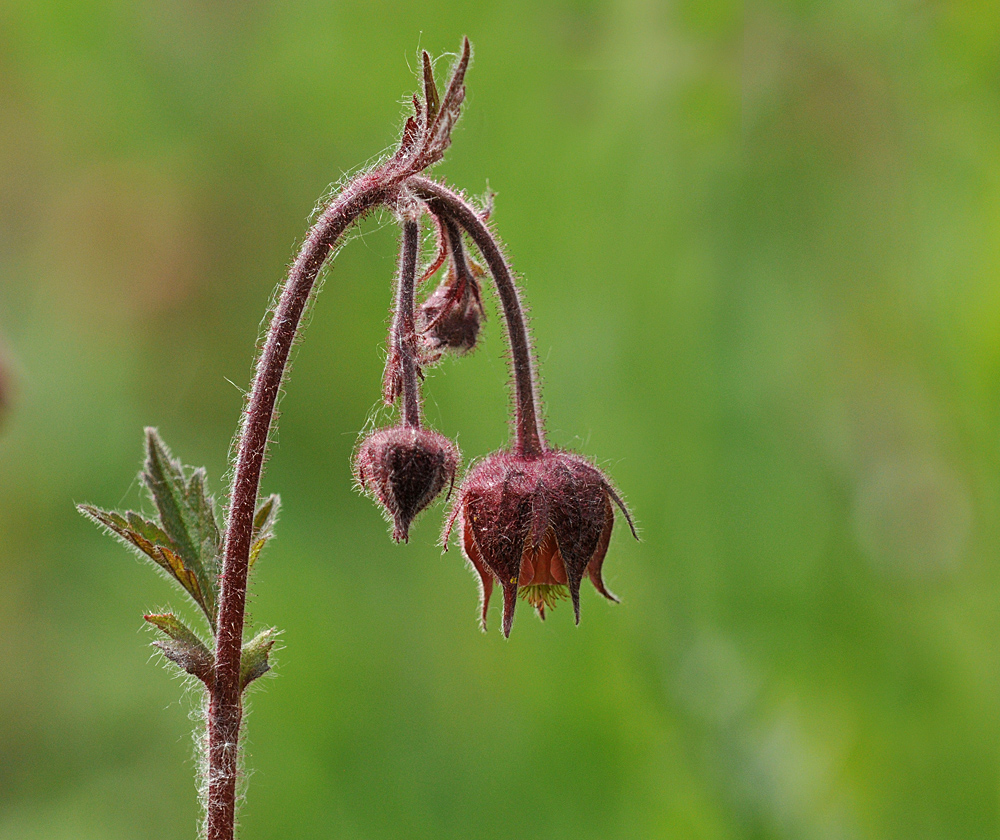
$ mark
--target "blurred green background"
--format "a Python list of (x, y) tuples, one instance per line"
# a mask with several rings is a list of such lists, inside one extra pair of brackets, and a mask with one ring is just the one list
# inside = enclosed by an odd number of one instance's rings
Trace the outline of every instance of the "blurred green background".
[[(185, 463), (205, 465), (219, 493), (265, 307), (323, 191), (395, 141), (420, 46), (440, 56), (468, 33), (476, 48), (465, 115), (439, 176), (473, 193), (498, 192), (495, 218), (530, 302), (551, 440), (596, 458), (622, 488), (643, 530), (639, 545), (617, 528), (604, 572), (624, 603), (613, 607), (585, 586), (580, 627), (563, 606), (542, 625), (522, 603), (511, 640), (477, 630), (477, 585), (456, 552), (436, 548), (441, 508), (423, 516), (406, 547), (393, 546), (375, 506), (352, 491), (349, 460), (359, 430), (384, 416), (376, 407), (397, 234), (387, 218), (368, 220), (331, 270), (293, 369), (264, 491), (283, 494), (284, 518), (255, 575), (252, 621), (285, 630), (275, 676), (252, 693), (242, 838), (496, 838), (610, 840), (629, 838), (981, 838), (998, 836), (998, 570), (1000, 508), (1000, 16), (994, 4), (866, 0), (773, 3), (617, 2), (396, 3), (4, 0), (0, 7), (0, 330), (9, 404), (0, 424), (0, 839), (45, 840), (194, 837), (198, 816), (191, 731), (199, 697), (154, 662), (141, 612), (184, 605), (180, 594), (74, 512), (73, 502), (137, 506), (143, 425), (155, 425)], [(433, 372), (426, 389), (428, 419), (474, 459), (506, 443), (506, 367), (495, 313), (483, 349)]]

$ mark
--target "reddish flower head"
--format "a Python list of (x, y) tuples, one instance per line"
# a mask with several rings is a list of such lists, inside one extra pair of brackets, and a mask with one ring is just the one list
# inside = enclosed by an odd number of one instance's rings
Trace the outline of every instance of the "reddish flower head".
[(613, 528), (613, 502), (620, 507), (634, 535), (635, 530), (627, 509), (605, 476), (585, 459), (563, 451), (548, 451), (537, 457), (522, 457), (506, 451), (493, 454), (476, 466), (464, 481), (446, 527), (445, 542), (457, 521), (463, 553), (480, 577), (482, 586), (482, 625), (485, 630), (487, 610), (495, 579), (504, 590), (503, 633), (509, 637), (518, 593), (529, 601), (544, 620), (546, 610), (569, 591), (579, 623), (579, 589), (585, 573), (599, 592), (613, 602), (618, 600), (604, 585), (601, 572)]
[(451, 486), (460, 458), (459, 450), (451, 441), (438, 433), (424, 429), (405, 426), (399, 426), (375, 431), (363, 441), (355, 456), (355, 475), (360, 486), (380, 503), (393, 521), (393, 539), (398, 542), (408, 540), (408, 528), (417, 514), (430, 505), (446, 485)]

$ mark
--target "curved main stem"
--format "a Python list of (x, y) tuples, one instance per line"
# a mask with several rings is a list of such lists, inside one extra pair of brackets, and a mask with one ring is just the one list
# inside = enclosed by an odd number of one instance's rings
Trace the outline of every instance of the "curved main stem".
[[(271, 319), (239, 435), (221, 573), (215, 657), (215, 677), (209, 693), (208, 722), (208, 782), (206, 840), (233, 840), (234, 834), (239, 739), (242, 715), (240, 670), (250, 549), (261, 474), (276, 403), (291, 349), (312, 290), (322, 267), (346, 229), (372, 208), (395, 201), (402, 184), (410, 188), (438, 214), (459, 224), (469, 235), (485, 259), (497, 287), (506, 322), (513, 363), (516, 401), (515, 450), (521, 456), (537, 457), (547, 450), (536, 406), (535, 377), (528, 333), (516, 286), (498, 244), (475, 210), (453, 191), (426, 178), (401, 174), (389, 165), (359, 176), (329, 205), (310, 232), (291, 269)], [(417, 222), (408, 219), (404, 224), (398, 307), (402, 314), (396, 341), (413, 339), (413, 297), (419, 233)], [(415, 364), (412, 347), (403, 351), (403, 421), (412, 426), (419, 425), (419, 402)]]
[(240, 432), (231, 494), (221, 577), (215, 657), (216, 669), (208, 707), (208, 782), (206, 832), (207, 840), (233, 840), (240, 726), (242, 716), (240, 666), (246, 599), (247, 579), (253, 524), (262, 467), (275, 407), (290, 352), (304, 310), (320, 270), (345, 230), (365, 213), (389, 200), (397, 184), (380, 168), (358, 177), (329, 205), (312, 229), (291, 269), (270, 322), (266, 342), (257, 364), (254, 381)]
[(537, 408), (536, 381), (529, 337), (521, 303), (512, 273), (494, 236), (475, 210), (460, 195), (440, 184), (422, 176), (414, 176), (407, 180), (407, 185), (439, 215), (455, 220), (469, 235), (485, 260), (495, 283), (505, 318), (512, 357), (515, 392), (515, 453), (529, 457), (543, 455), (547, 447)]

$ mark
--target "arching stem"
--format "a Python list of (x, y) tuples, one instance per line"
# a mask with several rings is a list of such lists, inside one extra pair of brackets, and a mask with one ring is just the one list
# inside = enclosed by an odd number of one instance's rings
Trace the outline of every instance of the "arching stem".
[(248, 570), (253, 523), (262, 467), (275, 407), (288, 359), (304, 310), (320, 270), (346, 229), (370, 210), (393, 199), (399, 180), (383, 167), (360, 175), (329, 205), (312, 229), (292, 266), (271, 319), (265, 344), (257, 363), (255, 377), (239, 434), (220, 582), (218, 622), (215, 655), (215, 679), (210, 691), (208, 714), (208, 782), (206, 832), (207, 840), (233, 840), (238, 762), (238, 746), (242, 714), (240, 669)]
[(515, 453), (527, 457), (535, 457), (545, 453), (547, 446), (537, 407), (536, 382), (530, 342), (523, 309), (512, 273), (494, 236), (477, 212), (458, 194), (444, 186), (422, 176), (412, 176), (405, 184), (428, 205), (433, 212), (447, 219), (453, 219), (466, 231), (484, 258), (497, 288), (506, 323), (512, 358), (515, 392)]

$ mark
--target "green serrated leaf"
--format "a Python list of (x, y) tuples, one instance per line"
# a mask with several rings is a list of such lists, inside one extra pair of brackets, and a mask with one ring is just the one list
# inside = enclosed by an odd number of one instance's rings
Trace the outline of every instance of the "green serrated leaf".
[(270, 670), (269, 655), (276, 641), (278, 630), (273, 627), (262, 631), (244, 645), (241, 654), (241, 690), (245, 690), (249, 684)]
[(192, 472), (187, 484), (185, 498), (190, 515), (189, 520), (189, 527), (206, 569), (217, 575), (219, 571), (218, 564), (222, 551), (222, 536), (216, 516), (214, 498), (206, 493), (206, 474), (204, 468), (198, 468)]
[(274, 536), (274, 528), (276, 524), (280, 507), (280, 495), (272, 494), (259, 505), (255, 514), (253, 525), (249, 566), (251, 571), (264, 545)]
[(146, 431), (147, 456), (142, 477), (160, 516), (160, 525), (169, 539), (169, 547), (182, 561), (181, 566), (190, 572), (197, 582), (196, 590), (187, 583), (187, 576), (177, 576), (202, 608), (214, 628), (218, 595), (218, 580), (222, 550), (222, 539), (212, 497), (205, 491), (205, 471), (201, 468), (193, 470), (190, 476), (186, 478), (184, 468), (172, 455), (155, 430), (149, 427)]
[(200, 577), (187, 565), (169, 536), (158, 526), (132, 511), (126, 511), (124, 516), (117, 512), (104, 511), (89, 505), (79, 505), (78, 509), (87, 516), (111, 530), (117, 538), (142, 556), (149, 558), (166, 571), (182, 586), (205, 613), (214, 629), (215, 617), (214, 589), (206, 590)]
[(208, 648), (197, 635), (173, 614), (152, 614), (144, 616), (145, 620), (153, 625), (167, 636), (168, 640), (157, 641), (152, 643), (163, 652), (166, 657), (187, 672), (199, 678), (205, 685), (210, 687), (214, 680), (214, 657)]
[(146, 428), (147, 455), (142, 478), (153, 500), (159, 514), (161, 526), (175, 544), (183, 557), (197, 560), (182, 507), (186, 507), (186, 482), (179, 462), (174, 459), (154, 428)]

